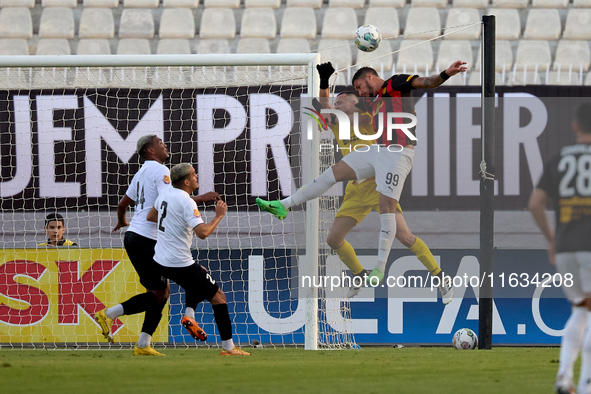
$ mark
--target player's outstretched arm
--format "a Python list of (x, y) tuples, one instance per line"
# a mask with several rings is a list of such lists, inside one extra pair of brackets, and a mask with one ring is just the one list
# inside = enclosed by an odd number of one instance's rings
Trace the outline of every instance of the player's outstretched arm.
[(316, 67), (319, 75), (320, 81), (320, 88), (319, 90), (320, 102), (323, 108), (335, 108), (330, 104), (329, 97), (329, 78), (331, 77), (335, 70), (333, 66), (330, 62), (319, 64)]
[(210, 201), (216, 201), (221, 200), (220, 196), (217, 192), (211, 191), (213, 192), (209, 192), (202, 195), (194, 196), (190, 197), (197, 203), (200, 203)]
[(133, 205), (134, 201), (125, 194), (119, 203), (117, 207), (117, 214), (118, 222), (113, 231), (114, 233), (123, 227), (130, 226), (126, 219), (126, 212), (129, 205)]
[(208, 237), (215, 230), (219, 224), (221, 220), (225, 215), (227, 210), (227, 204), (221, 200), (218, 200), (216, 204), (216, 209), (215, 207), (216, 215), (213, 220), (208, 223), (203, 223), (198, 225), (193, 229), (195, 233), (200, 239), (204, 239)]
[(458, 60), (445, 70), (438, 75), (434, 75), (427, 77), (421, 77), (415, 78), (411, 81), (413, 88), (419, 89), (422, 88), (435, 88), (443, 84), (446, 80), (455, 75), (461, 72), (467, 71), (466, 62), (460, 61)]

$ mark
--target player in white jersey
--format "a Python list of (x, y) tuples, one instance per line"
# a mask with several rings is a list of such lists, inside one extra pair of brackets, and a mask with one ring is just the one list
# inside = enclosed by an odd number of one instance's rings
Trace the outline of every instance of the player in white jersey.
[[(96, 312), (95, 319), (101, 327), (104, 336), (109, 342), (113, 342), (111, 327), (113, 319), (125, 315), (130, 315), (146, 311), (144, 321), (138, 342), (134, 350), (134, 355), (162, 355), (150, 346), (151, 338), (161, 319), (163, 310), (170, 292), (167, 280), (158, 273), (157, 264), (153, 261), (154, 249), (156, 243), (157, 231), (155, 224), (146, 220), (146, 216), (159, 194), (171, 188), (170, 171), (163, 163), (169, 156), (168, 149), (161, 139), (155, 135), (146, 135), (139, 139), (137, 145), (137, 153), (146, 161), (135, 175), (117, 209), (118, 222), (113, 231), (129, 226), (124, 239), (124, 243), (128, 256), (137, 272), (141, 283), (148, 291), (135, 296), (122, 303), (108, 309)], [(209, 193), (202, 196), (193, 197), (198, 202), (219, 199), (219, 195), (215, 193)], [(125, 216), (129, 205), (135, 205), (135, 211), (131, 224), (127, 222)], [(204, 334), (201, 329), (197, 326), (188, 328), (192, 336), (200, 336), (205, 340)]]
[(189, 195), (198, 188), (198, 177), (194, 169), (190, 164), (182, 163), (173, 167), (171, 171), (171, 180), (173, 187), (157, 197), (155, 204), (148, 214), (147, 219), (157, 223), (158, 235), (154, 258), (163, 277), (173, 280), (185, 290), (185, 313), (182, 319), (183, 325), (187, 323), (196, 324), (194, 318), (195, 309), (200, 302), (207, 300), (211, 303), (214, 316), (222, 342), (223, 349), (220, 355), (251, 355), (234, 345), (232, 338), (232, 328), (225, 295), (214, 280), (201, 265), (194, 261), (190, 250), (194, 232), (201, 239), (206, 239), (216, 228), (227, 211), (227, 205), (222, 201), (218, 199), (215, 210), (216, 215), (210, 223), (204, 223), (196, 204)]

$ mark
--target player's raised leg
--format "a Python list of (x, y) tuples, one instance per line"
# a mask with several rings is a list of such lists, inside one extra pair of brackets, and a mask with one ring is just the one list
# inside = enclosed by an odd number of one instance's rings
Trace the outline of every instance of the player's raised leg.
[(450, 277), (445, 275), (437, 263), (432, 253), (426, 244), (418, 237), (413, 234), (407, 224), (401, 212), (398, 212), (396, 216), (396, 237), (401, 243), (412, 251), (433, 276), (437, 276), (439, 279), (440, 286), (439, 286), (442, 297), (442, 302), (446, 304), (450, 303), (453, 297), (453, 289)]
[(346, 180), (352, 180), (356, 179), (355, 172), (345, 162), (341, 161), (325, 171), (318, 177), (311, 182), (303, 186), (292, 195), (282, 200), (268, 201), (257, 198), (256, 203), (261, 209), (271, 213), (281, 220), (286, 218), (290, 208), (304, 203), (310, 200), (318, 197), (322, 195), (338, 182)]

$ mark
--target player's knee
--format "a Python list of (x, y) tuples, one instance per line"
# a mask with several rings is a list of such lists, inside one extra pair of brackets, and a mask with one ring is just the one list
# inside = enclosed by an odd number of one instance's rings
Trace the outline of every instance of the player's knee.
[(210, 301), (211, 304), (214, 305), (221, 304), (225, 304), (226, 302), (226, 297), (222, 290), (220, 289), (218, 289), (216, 293), (212, 299)]
[(166, 302), (170, 294), (169, 288), (164, 289), (152, 291), (156, 296), (158, 304), (161, 304)]
[(327, 244), (332, 248), (330, 249), (336, 250), (343, 246), (345, 240), (341, 238), (332, 234), (331, 232), (327, 237)]

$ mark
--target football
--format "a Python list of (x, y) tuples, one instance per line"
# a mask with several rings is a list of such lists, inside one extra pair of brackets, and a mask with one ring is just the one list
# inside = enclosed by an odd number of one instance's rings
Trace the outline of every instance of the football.
[(455, 349), (475, 349), (478, 345), (478, 339), (476, 334), (471, 330), (467, 328), (462, 328), (454, 334), (452, 343)]
[(358, 48), (363, 51), (367, 52), (371, 52), (378, 48), (382, 39), (381, 33), (379, 31), (376, 27), (372, 25), (367, 24), (361, 26), (356, 30), (355, 35), (355, 43)]

